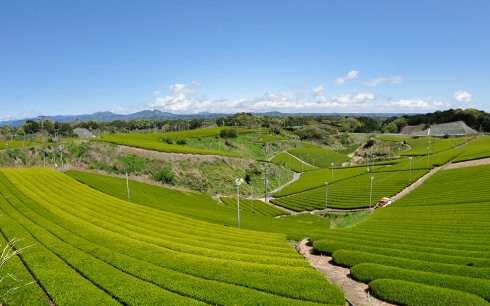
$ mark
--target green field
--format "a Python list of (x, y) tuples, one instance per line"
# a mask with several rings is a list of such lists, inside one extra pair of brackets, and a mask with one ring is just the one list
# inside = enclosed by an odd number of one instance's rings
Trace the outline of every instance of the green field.
[[(464, 143), (472, 140), (474, 137), (448, 138), (446, 139), (442, 138), (430, 137), (430, 153), (432, 154), (440, 152), (451, 149)], [(411, 146), (411, 149), (400, 153), (402, 155), (408, 156), (419, 155), (426, 155), (429, 147), (429, 138), (426, 137), (422, 138), (412, 138), (404, 141)], [(397, 153), (393, 155), (398, 155)]]
[[(281, 209), (275, 207), (265, 203), (265, 202), (258, 200), (253, 200), (240, 198), (239, 203), (240, 201), (240, 211), (247, 213), (251, 213), (256, 214), (264, 216), (270, 216), (270, 217), (282, 215), (289, 215), (290, 213)], [(237, 202), (236, 198), (224, 197), (219, 197), (226, 205), (236, 209), (237, 206)]]
[[(130, 180), (129, 185), (131, 203), (142, 205), (182, 215), (199, 220), (232, 227), (237, 227), (237, 215), (236, 208), (221, 204), (207, 195), (169, 189)], [(287, 239), (300, 240), (309, 236), (313, 233), (323, 232), (331, 226), (328, 219), (306, 214), (276, 218), (267, 217), (256, 214), (241, 214), (241, 228), (267, 232), (286, 234)], [(89, 173), (77, 171), (67, 171), (68, 175), (95, 189), (125, 201), (128, 199), (125, 179)]]
[(273, 141), (278, 141), (287, 140), (287, 138), (280, 136), (271, 135), (265, 134), (260, 134), (260, 138), (256, 141), (254, 142), (259, 143), (263, 143)]
[[(27, 140), (25, 141), (16, 141), (0, 142), (0, 150), (11, 149), (18, 148), (27, 147), (35, 145), (39, 145), (42, 144), (42, 140), (35, 140), (33, 141)], [(8, 144), (8, 147), (5, 145)]]
[[(139, 134), (110, 134), (104, 135), (100, 138), (91, 139), (94, 141), (100, 141), (140, 148), (164, 152), (173, 153), (207, 154), (217, 155), (240, 156), (239, 154), (221, 151), (219, 151), (217, 147), (210, 150), (206, 149), (193, 148), (184, 146), (165, 143), (160, 141), (160, 139), (165, 138), (175, 139), (179, 137), (190, 138), (208, 137), (218, 135), (221, 130), (226, 129), (227, 128), (215, 128), (194, 130), (178, 132), (159, 133)], [(237, 129), (238, 133), (248, 133), (254, 130), (243, 130)]]
[(288, 152), (309, 164), (317, 167), (330, 169), (333, 166), (330, 164), (334, 163), (334, 167), (340, 167), (343, 162), (350, 161), (349, 157), (343, 154), (337, 153), (331, 150), (318, 148), (307, 148), (305, 149), (292, 149), (288, 151)]
[(271, 159), (271, 161), (278, 164), (282, 163), (288, 168), (289, 168), (294, 171), (297, 172), (309, 171), (318, 169), (317, 167), (313, 167), (309, 165), (302, 162), (293, 156), (287, 153), (284, 152), (277, 155)]
[(470, 142), (461, 149), (462, 154), (458, 156), (454, 162), (456, 162), (486, 158), (490, 157), (490, 136), (481, 136), (476, 139)]
[[(366, 168), (362, 167), (357, 167), (353, 168), (346, 168), (334, 169), (332, 172), (332, 169), (323, 169), (315, 171), (312, 171), (302, 174), (300, 178), (279, 191), (272, 196), (276, 197), (285, 196), (305, 191), (319, 187), (324, 186), (326, 181), (330, 184), (334, 182), (340, 181), (345, 179), (366, 173)], [(382, 167), (376, 166), (375, 169), (381, 168)]]
[[(370, 177), (374, 177), (373, 181), (371, 201), (373, 207), (383, 197), (392, 197), (409, 185), (409, 181), (410, 171), (390, 172), (376, 172), (368, 174), (359, 175), (354, 177), (333, 183), (328, 185), (327, 204), (326, 201), (326, 189), (325, 185), (299, 194), (273, 199), (274, 204), (296, 211), (324, 209), (326, 205), (330, 208), (348, 209), (355, 208), (365, 208), (370, 206), (370, 191), (371, 181)], [(424, 175), (428, 171), (424, 170), (411, 170), (411, 183)]]
[(23, 237), (22, 245), (36, 244), (22, 255), (25, 264), (36, 277), (55, 304), (73, 305), (82, 303), (91, 305), (140, 304), (152, 305), (249, 304), (290, 305), (309, 303), (345, 305), (344, 295), (339, 288), (329, 283), (322, 274), (313, 269), (296, 251), (287, 244), (284, 235), (238, 229), (205, 222), (146, 206), (118, 199), (79, 183), (70, 177), (54, 171), (42, 169), (1, 169), (0, 174), (0, 209), (2, 213), (2, 233), (6, 238)]
[[(439, 171), (406, 196), (385, 208), (377, 209), (368, 220), (352, 228), (343, 230), (331, 230), (325, 237), (313, 236), (309, 239), (313, 241), (322, 240), (314, 246), (317, 251), (333, 255), (334, 262), (343, 266), (351, 267), (351, 275), (356, 279), (368, 283), (371, 289), (385, 300), (409, 305), (426, 304), (464, 304), (487, 305), (490, 298), (490, 185), (488, 181), (489, 165)], [(392, 288), (382, 288), (379, 283), (384, 283)]]

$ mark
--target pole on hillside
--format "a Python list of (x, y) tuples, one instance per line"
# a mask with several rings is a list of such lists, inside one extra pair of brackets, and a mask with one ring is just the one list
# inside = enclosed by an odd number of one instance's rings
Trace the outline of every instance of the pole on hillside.
[(427, 171), (429, 166), (429, 161), (430, 147), (428, 147), (428, 151), (427, 155), (428, 159), (427, 162)]
[[(278, 175), (279, 185), (279, 189), (281, 185), (280, 182), (280, 175)], [(280, 196), (280, 193), (281, 189), (278, 190)]]
[(372, 198), (372, 186), (374, 177), (371, 177), (371, 181), (370, 194), (370, 203), (369, 208), (371, 208)]
[(64, 168), (62, 156), (62, 147), (61, 143), (59, 147), (60, 151), (61, 158), (61, 162), (62, 168), (61, 166), (61, 170), (64, 174)]
[(239, 187), (240, 185), (243, 181), (243, 179), (236, 179), (237, 193), (237, 208), (238, 224), (238, 229), (240, 229), (240, 216), (239, 199)]

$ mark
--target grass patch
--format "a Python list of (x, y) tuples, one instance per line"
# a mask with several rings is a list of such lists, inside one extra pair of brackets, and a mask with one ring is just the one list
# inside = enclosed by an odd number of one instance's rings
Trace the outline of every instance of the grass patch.
[(330, 220), (332, 228), (337, 228), (339, 229), (352, 227), (366, 220), (370, 214), (370, 210), (356, 212), (350, 213), (352, 212), (340, 213), (328, 212), (323, 215)]

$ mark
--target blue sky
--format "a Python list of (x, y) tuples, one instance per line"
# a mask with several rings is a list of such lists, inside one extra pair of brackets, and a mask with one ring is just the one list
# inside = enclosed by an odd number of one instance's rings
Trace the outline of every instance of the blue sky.
[(475, 108), (490, 111), (490, 58), (490, 1), (163, 1), (106, 1), (3, 1), (0, 15), (0, 120), (46, 115), (80, 114), (101, 111), (129, 113), (146, 109), (157, 109), (174, 113), (221, 112), (232, 113), (244, 111), (255, 112), (275, 111), (290, 112), (427, 112), (452, 108)]

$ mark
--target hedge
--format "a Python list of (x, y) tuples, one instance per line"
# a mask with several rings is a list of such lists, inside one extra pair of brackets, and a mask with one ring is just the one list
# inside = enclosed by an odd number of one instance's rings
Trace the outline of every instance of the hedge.
[(490, 300), (490, 280), (479, 279), (466, 277), (444, 275), (435, 273), (416, 271), (370, 263), (362, 263), (351, 268), (350, 271), (351, 275), (356, 279), (362, 282), (367, 283), (377, 279), (392, 279), (401, 280), (433, 286), (457, 290), (474, 294), (479, 296), (487, 300)]
[(481, 306), (490, 304), (482, 298), (472, 294), (455, 290), (435, 287), (421, 284), (398, 280), (384, 279), (378, 279), (369, 283), (370, 290), (378, 297), (389, 302), (405, 305), (423, 306), (424, 305), (430, 306), (437, 305), (476, 305)]

